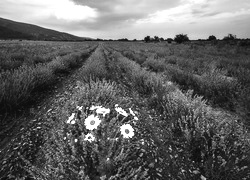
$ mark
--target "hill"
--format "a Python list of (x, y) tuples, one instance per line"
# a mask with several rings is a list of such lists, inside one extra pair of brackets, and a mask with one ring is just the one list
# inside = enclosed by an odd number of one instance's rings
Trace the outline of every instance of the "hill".
[(79, 37), (66, 33), (53, 30), (44, 28), (39, 26), (25, 23), (18, 22), (2, 18), (0, 18), (0, 39), (17, 39), (38, 40), (43, 40), (64, 41), (79, 41), (88, 40), (92, 38)]

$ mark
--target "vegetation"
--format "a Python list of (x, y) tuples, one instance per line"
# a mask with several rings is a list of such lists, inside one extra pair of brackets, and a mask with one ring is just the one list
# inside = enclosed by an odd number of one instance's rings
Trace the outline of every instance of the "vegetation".
[[(77, 84), (68, 99), (64, 101), (50, 119), (46, 120), (43, 134), (39, 129), (34, 132), (23, 135), (21, 142), (13, 143), (8, 147), (7, 155), (0, 162), (0, 177), (47, 179), (106, 179), (110, 180), (121, 179), (191, 179), (210, 179), (217, 180), (224, 179), (233, 180), (250, 178), (249, 163), (250, 165), (249, 120), (250, 103), (249, 98), (250, 80), (249, 51), (247, 47), (237, 46), (229, 48), (227, 44), (208, 45), (184, 44), (173, 45), (166, 42), (158, 43), (116, 42), (100, 42), (97, 48), (93, 43), (84, 50), (94, 50), (82, 66), (78, 57), (83, 51), (75, 52), (72, 59), (72, 53), (34, 66), (24, 64), (13, 70), (6, 70), (1, 73), (6, 77), (12, 77), (13, 82), (27, 85), (22, 88), (27, 89), (37, 77), (48, 80), (47, 76), (43, 78), (35, 75), (37, 71), (48, 74), (62, 73), (66, 67), (83, 66), (77, 77)], [(180, 37), (182, 43), (188, 40), (187, 35), (182, 35), (175, 38)], [(33, 144), (31, 153), (26, 142)], [(47, 82), (39, 79), (34, 82)]]
[(208, 40), (211, 41), (217, 40), (217, 38), (213, 35), (212, 35), (208, 37)]
[(179, 34), (175, 36), (174, 41), (178, 42), (176, 43), (181, 43), (189, 41), (189, 39), (187, 35), (188, 34)]
[(226, 35), (223, 39), (224, 40), (236, 40), (236, 35), (230, 34), (229, 33), (227, 37)]

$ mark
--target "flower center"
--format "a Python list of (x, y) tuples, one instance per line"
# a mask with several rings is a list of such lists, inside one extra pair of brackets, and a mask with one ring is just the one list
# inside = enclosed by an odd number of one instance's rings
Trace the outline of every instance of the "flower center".
[(90, 135), (88, 138), (89, 139), (91, 139)]
[(129, 134), (129, 130), (127, 129), (125, 129), (125, 133), (128, 134)]
[(93, 120), (89, 123), (92, 125), (96, 124), (95, 123), (95, 121)]

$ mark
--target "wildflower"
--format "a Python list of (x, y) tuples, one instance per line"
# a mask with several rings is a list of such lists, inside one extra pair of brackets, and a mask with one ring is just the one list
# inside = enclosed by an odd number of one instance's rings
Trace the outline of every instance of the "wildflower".
[(133, 109), (129, 108), (130, 114), (134, 116), (135, 116), (135, 113), (131, 110)]
[(97, 116), (94, 116), (93, 114), (89, 116), (85, 119), (85, 124), (86, 128), (90, 130), (97, 129), (98, 125), (102, 122), (101, 121)]
[(207, 178), (202, 175), (200, 176), (201, 180), (207, 180), (205, 179)]
[(167, 85), (169, 85), (170, 86), (174, 84), (171, 82), (171, 81), (167, 81)]
[(97, 107), (96, 113), (99, 114), (103, 114), (104, 117), (106, 114), (110, 113), (110, 109), (102, 107), (98, 108)]
[(120, 127), (121, 134), (122, 134), (124, 138), (132, 138), (134, 135), (134, 130), (130, 124), (125, 124)]
[(115, 110), (120, 114), (126, 117), (128, 116), (127, 112), (120, 107), (115, 107)]
[(77, 106), (77, 108), (80, 112), (83, 108), (83, 106)]
[(74, 118), (75, 117), (75, 113), (72, 113), (72, 114), (68, 119), (66, 123), (68, 124), (71, 123), (71, 122)]
[(194, 170), (193, 172), (194, 174), (198, 174), (201, 173), (197, 170)]
[(99, 108), (102, 108), (102, 106), (94, 106), (92, 105), (89, 110), (93, 111)]
[(138, 121), (136, 120), (139, 120), (138, 117), (137, 118), (135, 115), (134, 120)]
[(95, 138), (92, 134), (88, 133), (85, 137), (84, 141), (85, 140), (91, 142), (95, 140)]
[(146, 144), (145, 143), (144, 139), (142, 139), (140, 140), (142, 145)]
[(78, 139), (75, 139), (75, 143), (79, 142), (78, 141)]
[(73, 120), (69, 123), (71, 124), (75, 124), (76, 122), (77, 121)]

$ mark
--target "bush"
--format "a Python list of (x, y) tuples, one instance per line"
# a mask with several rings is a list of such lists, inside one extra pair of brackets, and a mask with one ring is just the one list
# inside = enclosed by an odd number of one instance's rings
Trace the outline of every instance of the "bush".
[(163, 59), (156, 59), (153, 57), (149, 57), (142, 65), (142, 67), (145, 67), (152, 71), (157, 72), (155, 73), (159, 72), (163, 72), (165, 69), (166, 64), (165, 64)]
[(188, 34), (179, 34), (175, 36), (174, 41), (178, 42), (176, 43), (181, 43), (189, 41), (189, 39), (187, 35)]
[(213, 35), (212, 35), (208, 37), (208, 41), (213, 41), (218, 39)]
[(144, 39), (145, 42), (149, 42), (151, 38), (149, 37), (151, 36), (146, 36)]

